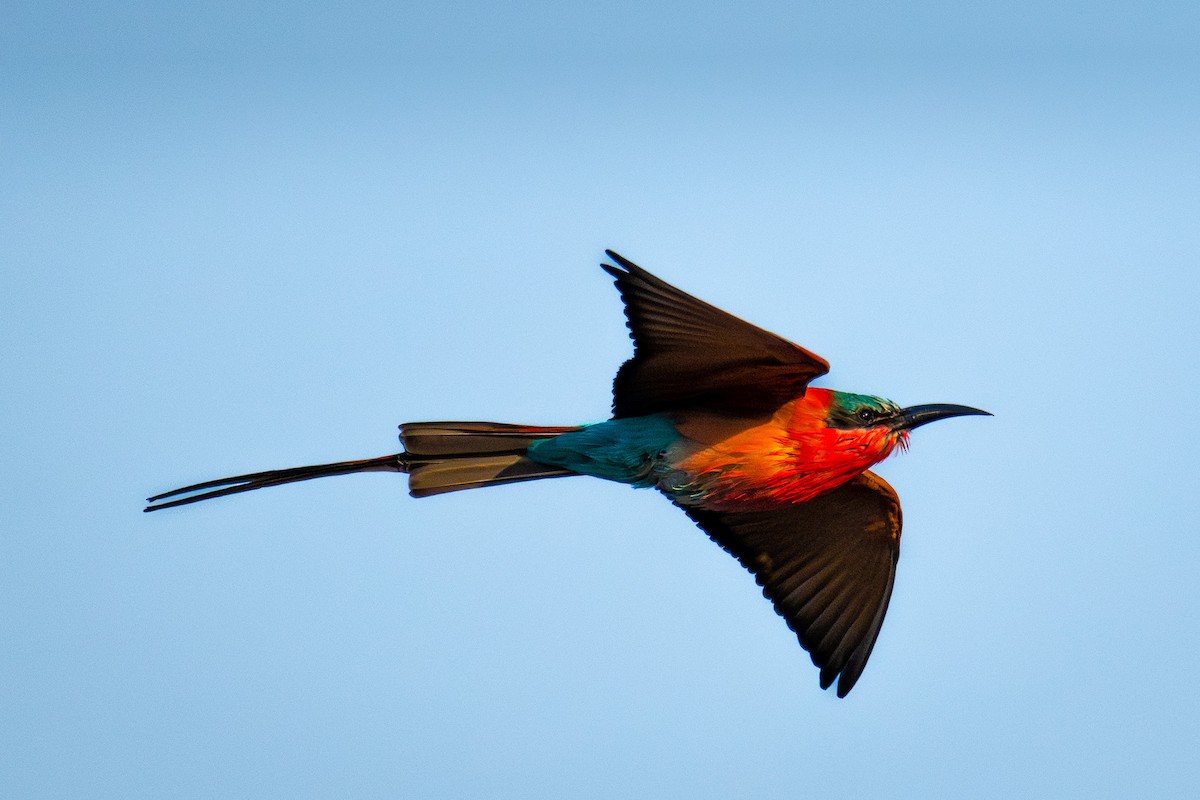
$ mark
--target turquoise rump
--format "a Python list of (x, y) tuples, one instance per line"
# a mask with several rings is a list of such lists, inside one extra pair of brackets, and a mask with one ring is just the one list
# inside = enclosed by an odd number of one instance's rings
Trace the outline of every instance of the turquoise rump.
[(656, 486), (665, 467), (664, 459), (669, 449), (681, 440), (681, 436), (670, 419), (663, 414), (645, 417), (611, 420), (582, 426), (577, 430), (532, 442), (525, 453), (528, 458), (541, 464), (563, 468), (572, 472), (632, 485), (639, 488)]

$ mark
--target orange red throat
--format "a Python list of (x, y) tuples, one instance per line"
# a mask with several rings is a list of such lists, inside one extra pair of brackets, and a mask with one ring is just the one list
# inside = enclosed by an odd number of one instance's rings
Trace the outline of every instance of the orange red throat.
[[(833, 391), (809, 386), (804, 396), (782, 406), (769, 420), (739, 430), (716, 441), (692, 441), (683, 457), (673, 463), (675, 470), (688, 478), (664, 489), (686, 503), (691, 502), (708, 509), (731, 511), (765, 510), (808, 500), (846, 483), (889, 455), (897, 446), (906, 450), (908, 438), (907, 431), (894, 431), (884, 425), (860, 428), (839, 428), (828, 425), (830, 403), (834, 401)], [(689, 425), (685, 422), (678, 427), (689, 440)]]

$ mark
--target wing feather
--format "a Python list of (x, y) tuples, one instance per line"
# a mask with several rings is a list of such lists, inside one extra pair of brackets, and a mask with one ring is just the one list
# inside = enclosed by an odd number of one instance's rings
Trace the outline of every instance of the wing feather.
[(617, 265), (603, 264), (603, 268), (613, 276), (624, 303), (628, 326), (635, 345), (635, 355), (621, 367), (614, 381), (613, 417), (639, 416), (670, 410), (705, 407), (741, 413), (771, 412), (786, 402), (802, 395), (809, 381), (829, 371), (826, 361), (794, 344), (681, 291), (612, 251), (605, 252)]
[(713, 539), (752, 572), (768, 598), (793, 631), (820, 671), (820, 685), (826, 689), (837, 679), (837, 696), (844, 697), (853, 687), (863, 671), (883, 623), (893, 587), (902, 523), (899, 501), (892, 487), (869, 471), (848, 483), (809, 501), (770, 511), (718, 512), (680, 506)]

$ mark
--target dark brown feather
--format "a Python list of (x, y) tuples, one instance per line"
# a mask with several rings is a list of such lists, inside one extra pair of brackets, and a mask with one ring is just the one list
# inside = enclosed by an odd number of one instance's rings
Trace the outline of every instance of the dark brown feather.
[[(211, 480), (183, 487), (148, 498), (150, 505), (143, 509), (147, 512), (189, 504), (200, 501), (263, 488), (324, 477), (373, 471), (408, 472), (408, 464), (404, 452), (375, 458), (264, 471)], [(158, 502), (167, 498), (178, 498), (165, 502)]]
[(708, 408), (748, 415), (773, 411), (786, 402), (802, 395), (808, 383), (830, 369), (826, 361), (794, 344), (677, 289), (612, 251), (605, 252), (619, 266), (601, 265), (613, 276), (624, 303), (628, 324), (635, 347), (634, 357), (621, 366), (614, 382), (613, 417), (628, 417), (689, 408)]
[(484, 422), (419, 422), (400, 425), (403, 452), (377, 458), (265, 471), (217, 479), (180, 488), (151, 497), (145, 511), (153, 511), (262, 488), (323, 477), (370, 471), (388, 471), (409, 473), (410, 495), (420, 497), (466, 489), (576, 474), (569, 470), (540, 464), (525, 457), (524, 452), (533, 441), (579, 429), (571, 426), (531, 426)]
[(410, 496), (422, 497), (454, 491), (553, 477), (563, 477), (576, 474), (568, 470), (540, 464), (525, 457), (526, 450), (534, 441), (577, 430), (577, 426), (534, 426), (487, 422), (418, 422), (401, 424), (400, 435), (408, 465)]
[(512, 454), (523, 454), (528, 446), (534, 441), (564, 433), (579, 430), (579, 426), (535, 426), (487, 422), (411, 422), (400, 425), (400, 439), (408, 456), (451, 456), (507, 453)]
[(821, 672), (820, 683), (826, 689), (838, 678), (837, 695), (844, 698), (859, 678), (877, 638), (891, 595), (899, 549), (902, 522), (899, 501), (893, 489), (879, 477), (868, 471), (852, 481), (810, 501), (771, 511), (717, 512), (680, 506), (706, 533), (750, 570)]

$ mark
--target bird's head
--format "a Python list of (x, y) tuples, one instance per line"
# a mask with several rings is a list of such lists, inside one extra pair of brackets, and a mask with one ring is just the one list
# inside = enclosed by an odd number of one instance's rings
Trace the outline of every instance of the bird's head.
[(786, 445), (789, 468), (784, 471), (790, 502), (800, 502), (836, 487), (860, 474), (899, 448), (906, 449), (909, 430), (939, 419), (968, 414), (989, 414), (985, 411), (964, 406), (939, 404), (903, 408), (884, 398), (809, 386), (804, 395), (781, 412), (788, 415)]
[(828, 428), (846, 431), (870, 431), (889, 434), (894, 442), (902, 446), (906, 445), (908, 432), (917, 427), (942, 419), (966, 415), (992, 415), (988, 412), (967, 406), (948, 404), (927, 404), (902, 408), (892, 401), (873, 396), (830, 390), (825, 422)]

